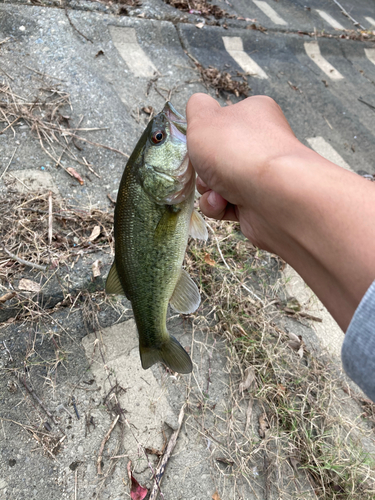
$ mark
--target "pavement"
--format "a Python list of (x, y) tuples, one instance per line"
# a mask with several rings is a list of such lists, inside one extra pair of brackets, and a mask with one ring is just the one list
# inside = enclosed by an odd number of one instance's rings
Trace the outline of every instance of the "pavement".
[[(246, 73), (252, 94), (266, 94), (278, 101), (298, 138), (321, 155), (361, 175), (374, 176), (375, 114), (375, 13), (373, 0), (364, 0), (359, 3), (315, 0), (256, 1), (246, 0), (216, 1), (217, 5), (232, 16), (219, 19), (178, 10), (160, 0), (113, 3), (38, 0), (31, 3), (16, 1), (0, 4), (0, 125), (5, 131), (0, 134), (0, 195), (5, 200), (13, 193), (53, 193), (56, 198), (78, 208), (112, 211), (120, 179), (127, 160), (150, 117), (143, 108), (161, 109), (167, 97), (183, 113), (188, 99), (194, 92), (209, 92), (223, 105), (228, 105), (228, 95), (205, 88), (188, 53), (205, 67), (212, 66), (224, 71)], [(144, 372), (140, 369), (135, 328), (130, 303), (123, 298), (110, 307), (98, 305), (100, 329), (84, 320), (80, 308), (54, 309), (68, 297), (76, 297), (85, 290), (101, 290), (113, 257), (110, 248), (83, 253), (76, 266), (61, 265), (53, 275), (42, 279), (42, 305), (51, 312), (48, 330), (43, 331), (37, 315), (19, 320), (24, 306), (15, 299), (0, 305), (0, 328), (2, 365), (1, 414), (0, 499), (130, 498), (126, 464), (130, 458), (139, 481), (151, 487), (149, 460), (142, 454), (140, 442), (155, 450), (161, 450), (166, 439), (178, 426), (178, 414), (192, 386), (199, 392), (206, 381), (203, 367), (215, 366), (216, 379), (211, 386), (210, 398), (225, 411), (228, 389), (225, 340), (217, 340), (177, 318), (172, 319), (172, 330), (183, 331), (182, 342), (187, 347), (195, 333), (197, 374), (187, 383), (157, 368)], [(162, 488), (164, 499), (193, 499), (222, 498), (267, 498), (255, 464), (253, 478), (236, 489), (236, 480), (212, 462), (213, 444), (198, 432), (191, 415), (184, 424)], [(44, 424), (46, 416), (22, 384), (12, 392), (13, 373), (21, 370), (25, 358), (35, 356), (35, 349), (47, 357), (53, 353), (53, 342), (43, 341), (48, 332), (66, 337), (59, 370), (52, 371), (36, 359), (27, 381), (46, 403), (66, 438), (58, 445), (62, 451), (53, 459), (35, 448), (35, 435), (26, 426)], [(288, 322), (290, 330), (302, 335), (304, 340), (329, 352), (338, 363), (343, 334), (327, 311), (291, 268), (284, 269), (283, 294), (297, 298), (304, 308), (323, 321)], [(63, 146), (48, 134), (39, 138), (37, 125), (31, 131), (26, 113), (14, 123), (5, 117), (3, 103), (14, 103), (21, 110), (42, 99), (61, 108), (62, 119), (85, 140), (73, 139), (67, 134)], [(125, 409), (130, 428), (125, 445), (119, 454), (127, 459), (115, 467), (109, 456), (118, 454), (114, 442), (106, 455), (104, 476), (97, 474), (97, 453), (114, 416), (103, 403), (111, 389), (110, 373), (121, 389), (114, 392)], [(37, 280), (37, 270), (24, 268), (9, 280), (0, 268), (0, 294), (19, 289), (21, 278)], [(92, 265), (100, 260), (101, 276), (95, 280), (92, 275)], [(67, 150), (74, 142), (79, 143), (74, 156)], [(315, 497), (306, 485), (303, 498)], [(98, 345), (106, 346), (105, 361)], [(76, 418), (73, 395), (81, 418)], [(40, 120), (52, 118), (44, 110)], [(207, 427), (217, 424), (207, 416)], [(42, 449), (47, 446), (38, 433)], [(240, 99), (230, 95), (232, 104)]]

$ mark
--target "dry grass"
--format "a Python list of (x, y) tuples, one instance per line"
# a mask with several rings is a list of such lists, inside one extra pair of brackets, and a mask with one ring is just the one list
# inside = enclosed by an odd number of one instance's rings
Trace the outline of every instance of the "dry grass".
[[(353, 417), (345, 409), (349, 399), (341, 389), (342, 385), (334, 365), (327, 360), (308, 351), (299, 337), (288, 333), (278, 326), (277, 317), (281, 314), (270, 302), (278, 302), (272, 291), (272, 283), (277, 282), (277, 259), (252, 247), (233, 224), (221, 222), (214, 225), (220, 248), (213, 238), (205, 248), (193, 241), (190, 245), (187, 261), (190, 273), (199, 281), (204, 294), (207, 298), (205, 315), (196, 319), (200, 326), (215, 332), (217, 338), (227, 338), (229, 348), (227, 368), (230, 380), (230, 395), (223, 413), (209, 400), (208, 391), (198, 395), (192, 410), (195, 418), (206, 422), (198, 425), (208, 440), (214, 440), (219, 450), (214, 457), (215, 465), (222, 475), (234, 477), (239, 486), (242, 480), (252, 488), (263, 477), (265, 498), (310, 498), (346, 500), (353, 499), (369, 500), (375, 498), (375, 460), (365, 450), (363, 440), (372, 432), (359, 417), (360, 411)], [(262, 284), (256, 293), (262, 296), (262, 303), (247, 292), (246, 288), (254, 289), (254, 283)], [(367, 400), (365, 410), (368, 419), (373, 413), (375, 406)]]
[[(3, 247), (22, 259), (35, 264), (45, 264), (53, 270), (63, 264), (70, 263), (85, 254), (95, 252), (109, 252), (113, 242), (113, 213), (106, 212), (95, 208), (82, 209), (69, 205), (62, 199), (52, 195), (52, 208), (50, 212), (49, 193), (40, 194), (12, 192), (8, 190), (7, 196), (0, 198), (0, 216), (2, 221), (1, 234), (1, 243)], [(12, 276), (25, 267), (4, 253), (0, 258), (0, 279), (5, 283), (10, 281)], [(49, 242), (49, 232), (52, 238)]]
[(8, 83), (0, 83), (0, 124), (4, 123), (4, 127), (0, 130), (0, 134), (12, 132), (16, 136), (18, 126), (25, 126), (29, 128), (39, 143), (43, 151), (54, 161), (55, 165), (64, 169), (66, 173), (77, 180), (80, 184), (84, 184), (82, 177), (73, 167), (65, 166), (65, 157), (74, 162), (82, 168), (90, 170), (95, 176), (100, 177), (95, 171), (90, 163), (82, 154), (82, 149), (79, 145), (80, 140), (97, 147), (102, 147), (128, 157), (125, 153), (105, 145), (90, 141), (81, 134), (101, 130), (107, 130), (103, 128), (90, 128), (80, 127), (84, 117), (79, 117), (77, 125), (72, 125), (72, 107), (70, 101), (70, 95), (65, 91), (61, 89), (59, 84), (52, 85), (49, 81), (51, 77), (40, 74), (41, 82), (38, 89), (33, 97), (26, 97), (16, 94)]

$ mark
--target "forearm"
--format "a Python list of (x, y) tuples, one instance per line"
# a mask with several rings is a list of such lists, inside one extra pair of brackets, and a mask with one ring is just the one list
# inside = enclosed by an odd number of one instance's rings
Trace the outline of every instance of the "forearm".
[(259, 245), (279, 255), (291, 265), (314, 291), (326, 306), (343, 330), (346, 330), (352, 316), (361, 299), (375, 277), (375, 187), (368, 181), (329, 162), (307, 148), (302, 148), (294, 158), (284, 157), (275, 161), (257, 178), (257, 190), (251, 202), (252, 235), (249, 237)]
[(375, 186), (366, 180), (329, 162), (297, 140), (279, 106), (270, 97), (254, 96), (232, 106), (221, 108), (212, 98), (198, 93), (189, 100), (187, 108), (187, 143), (190, 160), (198, 174), (197, 187), (201, 194), (200, 207), (207, 216), (220, 219), (239, 220), (244, 234), (256, 245), (279, 255), (295, 268), (322, 301), (342, 328), (346, 329), (355, 310), (370, 284), (375, 278)]

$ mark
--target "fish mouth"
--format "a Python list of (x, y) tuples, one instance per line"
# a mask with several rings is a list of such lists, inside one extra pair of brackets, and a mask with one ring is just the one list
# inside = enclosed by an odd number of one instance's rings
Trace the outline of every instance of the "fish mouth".
[(181, 142), (186, 143), (186, 139), (187, 123), (185, 117), (178, 112), (168, 100), (165, 105), (162, 112), (168, 121), (170, 125), (170, 131), (171, 137), (177, 139)]

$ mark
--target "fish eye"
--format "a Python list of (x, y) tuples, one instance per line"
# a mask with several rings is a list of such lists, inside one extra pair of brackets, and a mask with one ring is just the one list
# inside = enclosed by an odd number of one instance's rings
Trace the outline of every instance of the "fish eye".
[(165, 134), (164, 131), (160, 130), (157, 130), (153, 135), (151, 139), (154, 144), (159, 144), (165, 138)]

